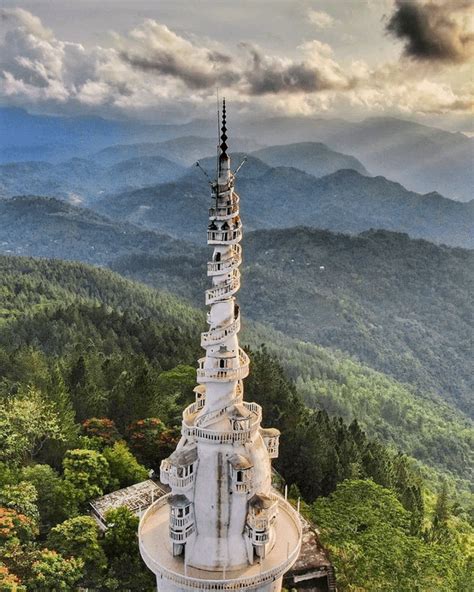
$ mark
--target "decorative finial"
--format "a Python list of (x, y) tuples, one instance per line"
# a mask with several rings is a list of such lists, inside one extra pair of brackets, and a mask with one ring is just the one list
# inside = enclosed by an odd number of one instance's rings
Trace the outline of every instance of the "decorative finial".
[(227, 156), (227, 151), (228, 147), (226, 141), (228, 137), (226, 133), (227, 130), (226, 125), (226, 108), (225, 97), (223, 100), (222, 114), (221, 141), (220, 147), (221, 149), (221, 156)]

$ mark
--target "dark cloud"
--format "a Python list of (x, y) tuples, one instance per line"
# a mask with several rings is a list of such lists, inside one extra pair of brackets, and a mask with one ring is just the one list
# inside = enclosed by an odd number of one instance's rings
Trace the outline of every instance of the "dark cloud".
[(260, 53), (256, 48), (246, 45), (245, 48), (251, 53), (251, 67), (246, 70), (244, 77), (247, 84), (247, 90), (250, 95), (258, 95), (288, 93), (298, 93), (305, 92), (309, 93), (337, 88), (341, 88), (340, 84), (331, 80), (320, 70), (312, 64), (303, 62), (297, 63), (289, 63), (274, 59), (270, 59)]
[(466, 0), (453, 0), (441, 3), (431, 2), (422, 3), (415, 0), (396, 0), (394, 12), (391, 16), (386, 28), (389, 33), (404, 41), (405, 45), (404, 50), (405, 55), (420, 60), (460, 63), (467, 61), (473, 54), (474, 46), (474, 36), (472, 32), (467, 31), (465, 23), (469, 16), (472, 6), (471, 2)]
[(169, 76), (180, 79), (189, 87), (195, 89), (201, 89), (210, 87), (216, 83), (216, 76), (213, 72), (208, 72), (198, 69), (186, 67), (179, 63), (174, 56), (169, 53), (164, 52), (160, 54), (156, 53), (151, 57), (129, 54), (123, 51), (120, 54), (121, 59), (134, 68), (137, 68), (143, 71)]

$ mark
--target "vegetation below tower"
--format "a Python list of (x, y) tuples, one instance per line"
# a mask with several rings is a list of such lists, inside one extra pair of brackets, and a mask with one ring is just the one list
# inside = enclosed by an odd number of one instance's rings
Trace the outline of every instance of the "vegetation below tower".
[[(107, 519), (115, 525), (102, 536), (86, 513), (89, 498), (144, 478), (147, 468), (154, 467), (175, 447), (182, 406), (192, 400), (195, 381), (194, 363), (199, 353), (199, 333), (204, 325), (204, 315), (172, 296), (132, 283), (111, 272), (73, 263), (10, 257), (0, 257), (0, 273), (4, 279), (1, 295), (0, 350), (1, 461), (0, 466), (2, 541), (2, 585), (26, 585), (27, 590), (86, 587), (99, 590), (149, 591), (155, 585), (139, 559), (136, 544), (136, 519), (126, 511), (115, 511)], [(355, 560), (358, 578), (364, 577), (368, 589), (396, 590), (398, 574), (414, 559), (418, 567), (415, 573), (406, 575), (407, 590), (415, 581), (421, 592), (428, 592), (434, 581), (443, 592), (469, 580), (467, 548), (472, 532), (465, 509), (451, 503), (436, 503), (411, 459), (367, 437), (357, 420), (347, 422), (322, 410), (314, 412), (305, 407), (300, 391), (308, 391), (308, 381), (320, 390), (320, 403), (345, 386), (349, 388), (338, 401), (346, 415), (363, 409), (362, 398), (371, 406), (379, 400), (399, 400), (406, 423), (422, 412), (425, 423), (419, 437), (435, 458), (431, 464), (463, 474), (468, 451), (469, 423), (445, 404), (427, 400), (424, 408), (410, 390), (360, 365), (337, 358), (331, 351), (295, 341), (265, 327), (247, 323), (246, 340), (252, 345), (252, 372), (246, 383), (246, 397), (263, 405), (265, 422), (283, 430), (282, 447), (277, 467), (291, 486), (291, 496), (301, 493), (308, 504), (304, 509), (318, 520), (340, 572), (340, 590), (349, 590), (342, 556), (362, 550), (362, 556)], [(396, 569), (387, 572), (377, 567), (378, 542), (388, 533), (396, 539)], [(400, 447), (412, 445), (407, 424), (388, 416), (382, 421)], [(330, 516), (343, 504), (351, 524), (333, 522)], [(366, 488), (367, 512), (363, 521), (356, 499)], [(299, 376), (296, 387), (286, 375), (298, 376), (303, 367), (313, 373)], [(277, 358), (286, 359), (286, 373)], [(434, 450), (436, 441), (444, 441), (443, 447)], [(376, 514), (382, 504), (387, 515)], [(352, 409), (342, 407), (344, 401), (353, 405)], [(267, 341), (269, 350), (257, 346)], [(358, 520), (360, 531), (351, 527)]]

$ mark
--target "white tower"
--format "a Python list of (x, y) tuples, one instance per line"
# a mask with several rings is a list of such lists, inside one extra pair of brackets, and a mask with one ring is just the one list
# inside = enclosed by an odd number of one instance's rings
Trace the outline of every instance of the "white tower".
[(208, 244), (214, 247), (212, 259), (207, 265), (207, 274), (212, 280), (212, 287), (206, 291), (206, 304), (211, 306), (207, 316), (209, 330), (201, 335), (201, 344), (207, 354), (198, 361), (196, 401), (183, 411), (182, 436), (175, 453), (161, 463), (160, 479), (170, 486), (172, 492), (151, 505), (140, 521), (139, 542), (143, 560), (156, 575), (158, 592), (172, 592), (192, 590), (254, 590), (264, 592), (281, 590), (283, 575), (297, 559), (301, 545), (301, 526), (298, 514), (271, 486), (271, 459), (278, 456), (279, 431), (261, 428), (262, 413), (260, 405), (243, 401), (243, 379), (249, 374), (249, 357), (239, 346), (240, 313), (234, 297), (240, 286), (240, 275), (242, 226), (239, 214), (239, 197), (234, 190), (234, 177), (227, 152), (225, 100), (223, 106), (222, 131), (216, 181), (212, 183), (212, 206), (209, 211)]

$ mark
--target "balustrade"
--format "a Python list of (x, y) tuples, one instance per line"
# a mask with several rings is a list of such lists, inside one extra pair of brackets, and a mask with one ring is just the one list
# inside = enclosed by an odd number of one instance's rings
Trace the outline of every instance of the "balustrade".
[(260, 425), (262, 415), (261, 408), (258, 404), (254, 403), (243, 402), (243, 404), (253, 415), (247, 429), (220, 431), (211, 430), (196, 425), (196, 420), (193, 416), (195, 402), (187, 407), (183, 413), (182, 434), (184, 437), (216, 443), (237, 443), (235, 442), (246, 443), (251, 441), (253, 436), (258, 429)]
[(240, 245), (233, 245), (230, 254), (230, 256), (220, 261), (212, 261), (208, 262), (207, 267), (207, 272), (209, 276), (219, 275), (219, 274), (231, 271), (231, 270), (236, 268), (240, 265), (242, 260), (241, 255), (241, 249)]
[(213, 244), (235, 244), (241, 241), (242, 237), (242, 230), (240, 224), (235, 228), (227, 230), (208, 230), (208, 244), (212, 245)]
[(206, 305), (212, 304), (220, 300), (233, 295), (233, 294), (239, 290), (240, 286), (240, 273), (236, 268), (232, 274), (231, 278), (228, 279), (212, 288), (206, 290)]
[(222, 342), (238, 333), (240, 330), (240, 315), (238, 315), (236, 319), (227, 326), (214, 328), (207, 332), (203, 332), (201, 335), (201, 346), (204, 348), (221, 343)]
[(139, 543), (141, 555), (150, 569), (177, 586), (186, 590), (205, 591), (243, 591), (265, 585), (275, 581), (283, 575), (295, 562), (300, 552), (301, 546), (302, 530), (301, 521), (296, 511), (278, 495), (270, 494), (279, 501), (279, 510), (285, 513), (298, 534), (298, 542), (277, 565), (273, 566), (269, 569), (263, 569), (258, 574), (246, 577), (231, 578), (216, 580), (185, 576), (183, 563), (183, 571), (179, 573), (163, 565), (156, 555), (152, 556), (149, 551), (149, 547), (145, 546), (145, 538), (142, 531), (144, 524), (153, 519), (153, 515), (167, 505), (169, 495), (165, 496), (156, 502), (147, 510), (140, 523), (139, 532)]

